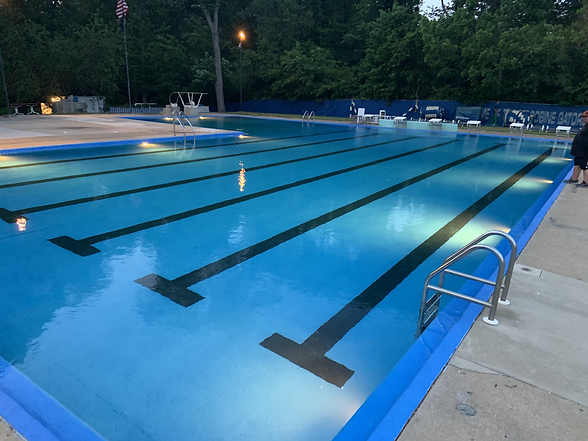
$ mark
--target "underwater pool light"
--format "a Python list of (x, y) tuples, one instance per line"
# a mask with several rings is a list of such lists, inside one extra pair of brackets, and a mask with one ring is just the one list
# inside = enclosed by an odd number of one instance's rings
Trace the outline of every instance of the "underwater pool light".
[(19, 218), (18, 218), (16, 222), (19, 231), (25, 231), (26, 229), (27, 219), (23, 217)]

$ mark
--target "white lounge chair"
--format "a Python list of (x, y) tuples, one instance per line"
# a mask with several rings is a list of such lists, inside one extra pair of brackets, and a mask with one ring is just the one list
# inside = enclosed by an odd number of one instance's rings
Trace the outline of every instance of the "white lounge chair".
[(440, 118), (432, 118), (427, 122), (429, 122), (429, 126), (431, 130), (442, 130), (442, 119)]
[(567, 137), (568, 138), (569, 138), (571, 129), (573, 127), (569, 126), (557, 126), (556, 129), (556, 138), (558, 137), (561, 132), (562, 132), (566, 133)]
[(525, 125), (522, 123), (511, 123), (509, 127), (509, 132), (511, 133), (514, 131), (519, 131), (522, 133)]
[(393, 118), (393, 123), (397, 128), (401, 127), (406, 128), (407, 122), (407, 117), (402, 116), (398, 116)]
[(358, 108), (357, 111), (357, 123), (359, 124), (360, 122), (365, 123), (365, 108)]
[(469, 132), (471, 128), (477, 128), (478, 132), (480, 132), (481, 125), (481, 121), (477, 121), (472, 120), (468, 121), (467, 122), (467, 128), (468, 132)]

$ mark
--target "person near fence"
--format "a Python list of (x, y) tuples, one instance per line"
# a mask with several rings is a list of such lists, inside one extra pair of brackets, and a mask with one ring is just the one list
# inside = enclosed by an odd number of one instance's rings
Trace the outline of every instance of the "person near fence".
[[(576, 184), (576, 187), (588, 188), (588, 109), (581, 114), (582, 121), (584, 125), (582, 129), (576, 134), (573, 140), (571, 150), (571, 154), (574, 158), (574, 165), (572, 175), (570, 179), (564, 180), (565, 183), (572, 184)], [(583, 181), (579, 183), (579, 181), (580, 174), (582, 174)]]
[(496, 126), (498, 121), (498, 101), (497, 104), (494, 106), (492, 115), (490, 120), (488, 124), (490, 126)]

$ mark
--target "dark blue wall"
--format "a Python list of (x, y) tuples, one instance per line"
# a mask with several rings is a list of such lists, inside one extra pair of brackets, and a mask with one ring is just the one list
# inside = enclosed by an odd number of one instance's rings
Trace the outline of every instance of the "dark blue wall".
[[(491, 118), (495, 105), (497, 109), (497, 121), (499, 126), (507, 126), (513, 122), (530, 123), (554, 127), (560, 125), (571, 126), (575, 128), (582, 128), (581, 114), (588, 106), (577, 106), (565, 107), (556, 105), (510, 102), (489, 102), (482, 106), (481, 120), (483, 125), (487, 125)], [(313, 111), (316, 116), (339, 117), (347, 118), (354, 112), (350, 109), (352, 100), (344, 100), (302, 101), (275, 100), (265, 101), (244, 101), (242, 110), (248, 112), (270, 113), (303, 115), (305, 111), (309, 112)], [(406, 114), (415, 104), (415, 100), (397, 100), (392, 102), (373, 100), (354, 100), (356, 110), (360, 108), (365, 108), (367, 114), (378, 114), (380, 110), (385, 110), (387, 115), (398, 116)], [(444, 109), (446, 119), (454, 119), (456, 108), (466, 106), (457, 101), (439, 100), (420, 100), (418, 104), (422, 112), (429, 106), (438, 106)], [(240, 103), (228, 103), (226, 107), (228, 112), (236, 112), (240, 110)]]
[(526, 124), (531, 123), (535, 125), (554, 127), (562, 125), (565, 126), (570, 126), (577, 129), (583, 126), (580, 116), (582, 112), (588, 109), (588, 106), (574, 106), (566, 107), (555, 105), (528, 103), (508, 102), (489, 102), (483, 106), (481, 122), (486, 125), (491, 118), (495, 106), (497, 106), (498, 112), (498, 125), (508, 126), (513, 122), (518, 122)]
[[(337, 117), (341, 117), (346, 118), (355, 113), (351, 110), (352, 104), (352, 100), (295, 101), (281, 100), (269, 100), (265, 101), (244, 101), (242, 110), (246, 112), (271, 113), (303, 115), (305, 111), (309, 112), (313, 111), (316, 116)], [(374, 100), (353, 100), (355, 107), (355, 111), (359, 108), (365, 108), (365, 113), (370, 114), (379, 114), (380, 110), (385, 110), (387, 115), (400, 116), (404, 114), (415, 105), (415, 100), (399, 100), (390, 102)], [(435, 106), (444, 107), (446, 118), (452, 118), (456, 108), (461, 104), (456, 101), (426, 100), (421, 100), (418, 104), (422, 112), (428, 106)], [(228, 112), (236, 112), (240, 110), (240, 103), (229, 103), (225, 106)]]

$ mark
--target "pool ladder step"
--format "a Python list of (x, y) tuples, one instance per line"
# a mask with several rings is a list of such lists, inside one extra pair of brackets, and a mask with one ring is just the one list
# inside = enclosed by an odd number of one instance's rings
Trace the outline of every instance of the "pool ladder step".
[[(456, 252), (445, 260), (443, 264), (429, 275), (425, 281), (416, 335), (417, 339), (437, 316), (441, 296), (444, 294), (472, 302), (490, 308), (488, 317), (484, 317), (484, 322), (491, 325), (498, 325), (498, 321), (495, 316), (498, 303), (505, 305), (511, 304), (507, 297), (517, 252), (517, 244), (511, 236), (501, 231), (492, 230), (485, 233)], [(484, 250), (489, 252), (497, 258), (499, 267), (495, 281), (485, 279), (451, 269), (451, 267), (476, 250)], [(452, 275), (495, 287), (488, 302), (444, 288), (445, 277), (446, 273)], [(505, 273), (505, 257), (494, 247), (480, 243), (490, 236), (502, 236), (511, 244), (511, 251), (508, 265)], [(439, 275), (439, 284), (435, 285), (431, 283), (433, 278)], [(429, 292), (433, 293), (429, 298)]]

